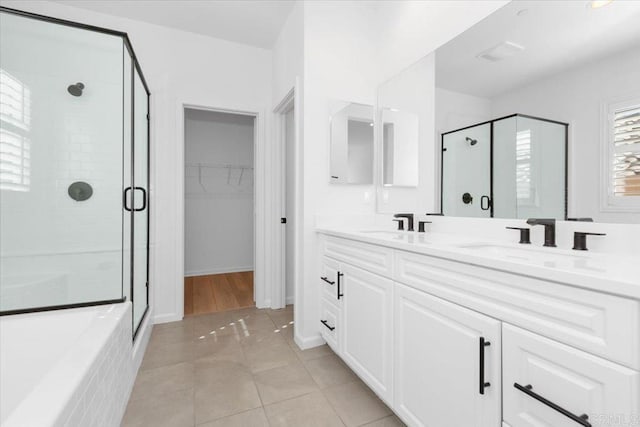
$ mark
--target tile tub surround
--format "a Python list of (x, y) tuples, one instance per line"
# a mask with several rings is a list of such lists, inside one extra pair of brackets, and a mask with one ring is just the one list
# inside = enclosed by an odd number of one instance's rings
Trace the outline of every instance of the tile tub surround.
[[(234, 311), (188, 317), (182, 321), (155, 326), (123, 421), (123, 426), (207, 426), (328, 426), (399, 426), (403, 425), (391, 412), (326, 345), (303, 351), (293, 342), (293, 314), (292, 305), (280, 310), (243, 309)], [(347, 393), (348, 399), (340, 398)]]
[(135, 375), (132, 357), (131, 303), (118, 304), (22, 315), (8, 316), (0, 320), (2, 379), (2, 427), (43, 426), (118, 426), (122, 417)]

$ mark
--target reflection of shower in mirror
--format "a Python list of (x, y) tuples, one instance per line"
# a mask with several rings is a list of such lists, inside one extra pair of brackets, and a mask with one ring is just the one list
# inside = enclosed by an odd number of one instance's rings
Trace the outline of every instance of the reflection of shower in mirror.
[(477, 139), (474, 139), (467, 137), (464, 139), (470, 144), (468, 145), (473, 146), (477, 144)]

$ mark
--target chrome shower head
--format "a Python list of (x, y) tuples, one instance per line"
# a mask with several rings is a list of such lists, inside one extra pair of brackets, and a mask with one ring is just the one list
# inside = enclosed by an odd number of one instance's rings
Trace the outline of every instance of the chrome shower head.
[(473, 146), (477, 144), (477, 140), (475, 139), (471, 139), (473, 138), (465, 137), (466, 141), (471, 145), (469, 146)]
[(78, 82), (75, 84), (69, 85), (67, 89), (70, 94), (76, 97), (80, 97), (83, 93), (83, 89), (85, 88), (84, 84), (80, 82)]

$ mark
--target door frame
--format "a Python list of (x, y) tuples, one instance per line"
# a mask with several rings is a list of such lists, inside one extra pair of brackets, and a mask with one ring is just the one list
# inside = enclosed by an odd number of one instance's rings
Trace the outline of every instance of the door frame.
[[(293, 218), (292, 227), (288, 224), (284, 227), (279, 224), (279, 231), (274, 233), (274, 251), (281, 259), (273, 264), (273, 285), (271, 294), (272, 308), (282, 308), (287, 304), (294, 303), (294, 323), (299, 322), (296, 318), (296, 307), (302, 307), (302, 283), (300, 263), (303, 258), (301, 241), (302, 231), (301, 182), (302, 178), (300, 137), (301, 127), (300, 115), (301, 107), (299, 96), (299, 81), (297, 77), (295, 83), (273, 109), (274, 121), (274, 157), (273, 161), (274, 179), (274, 195), (273, 214), (274, 218)], [(293, 233), (294, 246), (292, 251), (293, 259), (288, 261), (292, 263), (294, 282), (294, 301), (286, 301), (286, 239), (287, 233)], [(286, 185), (287, 171), (293, 180), (294, 211), (286, 214)], [(294, 112), (294, 141), (286, 141), (286, 115), (292, 108)], [(286, 171), (286, 142), (293, 143), (294, 170)]]
[(267, 210), (266, 205), (267, 201), (266, 194), (270, 189), (268, 185), (268, 169), (265, 140), (266, 128), (265, 119), (266, 115), (262, 108), (255, 106), (217, 106), (193, 100), (182, 100), (178, 102), (177, 109), (176, 167), (177, 173), (175, 190), (178, 197), (175, 214), (177, 227), (175, 235), (175, 245), (177, 250), (175, 286), (176, 320), (181, 320), (184, 316), (185, 230), (185, 155), (186, 143), (185, 110), (189, 109), (250, 116), (254, 117), (254, 299), (258, 308), (265, 308), (271, 305), (269, 296), (266, 291), (269, 287), (270, 281), (265, 271), (267, 265), (272, 262), (270, 252), (267, 247), (265, 238), (266, 234), (265, 226)]

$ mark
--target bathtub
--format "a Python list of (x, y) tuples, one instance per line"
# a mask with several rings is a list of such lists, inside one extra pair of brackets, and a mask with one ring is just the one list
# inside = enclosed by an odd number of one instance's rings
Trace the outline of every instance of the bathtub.
[(0, 423), (1, 427), (50, 426), (119, 426), (133, 383), (135, 372), (132, 356), (132, 335), (131, 302), (116, 304), (0, 317)]

